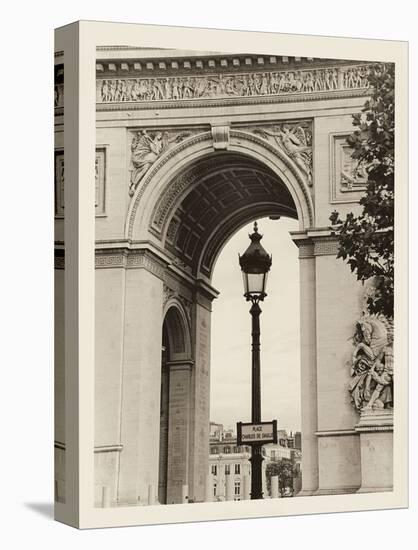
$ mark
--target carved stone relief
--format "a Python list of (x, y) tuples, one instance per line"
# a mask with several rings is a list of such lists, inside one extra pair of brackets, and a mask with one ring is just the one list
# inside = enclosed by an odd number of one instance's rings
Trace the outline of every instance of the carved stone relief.
[(64, 151), (55, 151), (55, 215), (58, 217), (63, 217), (64, 215), (64, 155)]
[(298, 122), (296, 123), (284, 123), (259, 127), (252, 129), (254, 133), (258, 134), (268, 141), (272, 142), (296, 164), (297, 168), (301, 171), (309, 185), (312, 185), (313, 177), (312, 133), (312, 126), (310, 122)]
[(158, 158), (164, 153), (173, 145), (192, 135), (192, 132), (187, 131), (183, 132), (161, 131), (149, 132), (145, 129), (137, 131), (133, 138), (131, 145), (131, 165), (132, 163), (130, 183), (129, 195), (132, 196), (145, 174)]
[[(96, 216), (104, 215), (105, 213), (106, 160), (106, 150), (103, 148), (96, 148), (95, 165), (95, 208)], [(56, 217), (64, 217), (64, 200), (65, 178), (64, 153), (61, 149), (55, 152), (55, 213)]]
[(336, 134), (331, 135), (331, 157), (332, 161), (331, 172), (332, 170), (331, 179), (332, 184), (331, 195), (332, 202), (352, 202), (359, 199), (362, 192), (366, 189), (367, 179), (367, 167), (364, 163), (352, 158), (352, 150), (347, 143), (346, 140), (349, 134)]
[(367, 88), (369, 67), (364, 64), (361, 65), (317, 68), (313, 69), (255, 72), (239, 74), (225, 74), (221, 73), (209, 75), (136, 78), (97, 79), (97, 102), (102, 103), (144, 102), (155, 101), (173, 101), (208, 98), (247, 97), (290, 94), (301, 94), (328, 91), (346, 90)]
[(351, 401), (355, 409), (360, 411), (389, 408), (393, 408), (393, 380), (394, 376), (393, 363), (393, 323), (387, 320), (384, 316), (363, 314), (356, 324), (353, 340), (354, 349), (352, 354), (351, 369), (351, 381), (348, 387), (351, 397)]
[(58, 109), (64, 107), (64, 64), (59, 64), (54, 67), (54, 107)]

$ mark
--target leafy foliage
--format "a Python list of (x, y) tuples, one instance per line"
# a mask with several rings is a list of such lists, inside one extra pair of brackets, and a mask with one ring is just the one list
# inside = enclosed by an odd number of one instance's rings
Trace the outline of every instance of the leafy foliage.
[(373, 278), (374, 291), (368, 298), (367, 305), (370, 313), (381, 313), (390, 318), (393, 317), (394, 283), (394, 135), (395, 127), (394, 94), (395, 73), (394, 64), (376, 64), (371, 67), (368, 78), (371, 92), (370, 99), (366, 101), (361, 113), (353, 115), (353, 124), (356, 128), (346, 141), (353, 150), (352, 157), (365, 167), (367, 174), (367, 190), (359, 202), (363, 209), (359, 217), (350, 212), (343, 221), (335, 210), (330, 217), (332, 224), (338, 226), (339, 246), (337, 257), (346, 261), (359, 280), (364, 281)]
[(270, 494), (271, 492), (271, 476), (278, 476), (279, 480), (279, 489), (283, 490), (287, 487), (293, 488), (293, 484), (294, 470), (293, 466), (291, 462), (286, 460), (283, 460), (275, 462), (269, 462), (266, 467), (266, 479), (267, 489)]

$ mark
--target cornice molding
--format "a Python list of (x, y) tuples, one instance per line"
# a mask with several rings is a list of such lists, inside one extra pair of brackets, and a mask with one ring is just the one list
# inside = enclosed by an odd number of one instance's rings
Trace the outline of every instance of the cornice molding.
[[(96, 65), (96, 74), (102, 76), (114, 76), (130, 74), (136, 76), (143, 76), (152, 77), (156, 76), (200, 74), (204, 75), (222, 72), (233, 74), (252, 71), (311, 70), (330, 67), (356, 66), (370, 64), (370, 62), (355, 60), (341, 60), (321, 58), (254, 54), (221, 54), (214, 52), (196, 52), (176, 50), (159, 50), (155, 48), (143, 48), (113, 46), (109, 47), (102, 47), (99, 51), (107, 52), (101, 57), (98, 53)], [(115, 51), (115, 56), (111, 57), (111, 51)], [(124, 51), (125, 55), (120, 54)]]
[(165, 279), (164, 278), (168, 263), (154, 253), (147, 249), (96, 249), (95, 254), (95, 269), (112, 268), (137, 269), (145, 269), (161, 279)]
[(291, 233), (292, 239), (297, 247), (299, 248), (299, 259), (306, 259), (313, 258), (317, 256), (322, 256), (329, 255), (336, 256), (339, 249), (339, 242), (338, 235), (330, 228), (313, 228), (303, 232), (296, 231)]

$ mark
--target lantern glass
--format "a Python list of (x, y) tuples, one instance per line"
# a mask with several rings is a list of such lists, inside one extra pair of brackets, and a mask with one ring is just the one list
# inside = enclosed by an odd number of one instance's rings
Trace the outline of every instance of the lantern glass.
[(264, 273), (248, 273), (244, 275), (246, 275), (247, 283), (247, 287), (246, 292), (251, 295), (260, 295), (264, 293)]

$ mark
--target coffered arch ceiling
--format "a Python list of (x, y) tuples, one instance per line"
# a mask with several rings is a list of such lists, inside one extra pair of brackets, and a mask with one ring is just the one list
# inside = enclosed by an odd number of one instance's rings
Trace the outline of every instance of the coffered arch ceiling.
[[(283, 216), (297, 219), (297, 210), (292, 197), (286, 186), (276, 174), (262, 163), (239, 153), (219, 152), (195, 163), (188, 171), (180, 176), (190, 182), (185, 192), (173, 209), (163, 237), (166, 250), (177, 256), (194, 275), (202, 275), (210, 279), (216, 259), (226, 241), (241, 227), (247, 223), (258, 218), (268, 216)], [(172, 182), (174, 188), (177, 182)]]

